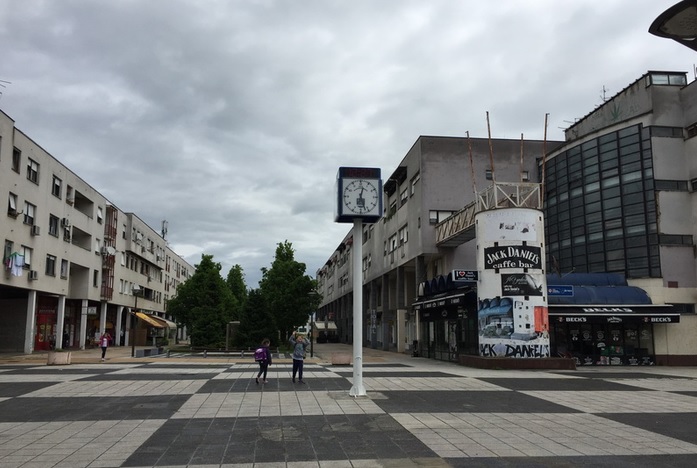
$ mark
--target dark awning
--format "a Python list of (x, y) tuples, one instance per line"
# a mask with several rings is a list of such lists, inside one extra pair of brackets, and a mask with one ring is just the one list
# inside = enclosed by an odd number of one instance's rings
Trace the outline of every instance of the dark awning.
[(465, 303), (464, 299), (466, 294), (465, 292), (461, 292), (454, 294), (436, 298), (432, 298), (415, 302), (411, 305), (414, 310), (423, 310), (435, 308), (444, 307), (452, 305), (461, 305)]
[(680, 314), (672, 312), (673, 308), (669, 305), (595, 305), (575, 305), (571, 306), (559, 305), (549, 305), (549, 312), (550, 322), (563, 323), (680, 323)]

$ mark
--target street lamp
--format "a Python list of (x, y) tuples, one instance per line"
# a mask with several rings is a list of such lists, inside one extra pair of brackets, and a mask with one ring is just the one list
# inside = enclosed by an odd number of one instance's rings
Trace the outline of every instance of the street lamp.
[(649, 31), (652, 35), (671, 39), (687, 47), (697, 51), (697, 0), (683, 0), (667, 10), (657, 17), (651, 25)]
[(135, 303), (134, 308), (131, 312), (131, 328), (130, 335), (132, 351), (131, 357), (134, 358), (135, 356), (135, 328), (137, 317), (136, 315), (138, 294), (140, 294), (141, 290), (140, 286), (137, 284), (132, 285), (132, 293), (135, 297)]

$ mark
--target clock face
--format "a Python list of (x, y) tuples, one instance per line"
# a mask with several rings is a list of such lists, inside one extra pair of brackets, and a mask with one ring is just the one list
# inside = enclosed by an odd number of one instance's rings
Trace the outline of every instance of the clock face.
[(371, 180), (361, 179), (354, 179), (352, 180), (345, 180), (345, 184), (343, 192), (343, 205), (351, 212), (357, 214), (380, 214), (373, 212), (377, 209), (379, 201), (379, 194), (376, 182)]

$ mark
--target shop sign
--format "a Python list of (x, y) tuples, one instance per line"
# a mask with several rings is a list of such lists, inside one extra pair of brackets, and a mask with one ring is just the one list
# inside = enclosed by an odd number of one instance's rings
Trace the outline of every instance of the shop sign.
[(518, 246), (501, 246), (489, 247), (484, 249), (484, 261), (486, 269), (525, 268), (538, 269), (542, 269), (541, 258), (541, 247), (521, 245)]
[(459, 270), (455, 269), (451, 273), (453, 281), (474, 282), (478, 281), (478, 270)]
[(553, 296), (570, 297), (574, 296), (573, 285), (555, 285), (553, 286), (548, 286), (548, 295)]
[(673, 317), (669, 316), (661, 317), (656, 316), (652, 316), (650, 317), (645, 317), (644, 316), (643, 321), (647, 323), (670, 323), (677, 322), (679, 321), (679, 317)]
[(502, 292), (502, 296), (543, 296), (541, 281), (538, 281), (529, 274), (501, 274)]

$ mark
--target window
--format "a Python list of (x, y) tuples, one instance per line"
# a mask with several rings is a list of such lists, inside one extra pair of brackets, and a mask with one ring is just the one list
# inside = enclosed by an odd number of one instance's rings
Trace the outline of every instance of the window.
[(3, 262), (4, 264), (13, 252), (13, 242), (9, 240), (5, 240), (4, 249)]
[(60, 274), (61, 278), (65, 278), (64, 279), (68, 277), (68, 270), (69, 264), (68, 260), (62, 258), (61, 263), (61, 267)]
[(71, 205), (74, 203), (74, 199), (73, 188), (72, 186), (68, 185), (66, 191), (66, 203), (67, 203)]
[(55, 256), (48, 254), (46, 257), (46, 261), (45, 274), (48, 276), (55, 276), (56, 258)]
[(651, 137), (656, 137), (679, 138), (683, 138), (683, 128), (679, 127), (654, 126), (650, 127)]
[(391, 236), (390, 237), (388, 243), (389, 252), (393, 252), (397, 247), (397, 235), (395, 234)]
[(659, 237), (659, 243), (662, 245), (693, 245), (692, 235), (678, 235), (660, 234)]
[(103, 214), (102, 207), (98, 207), (97, 212), (97, 222), (100, 224), (102, 224), (103, 220)]
[(674, 191), (688, 191), (688, 185), (687, 181), (675, 180), (658, 180), (658, 179), (654, 181), (656, 191), (657, 190)]
[(49, 220), (49, 234), (55, 237), (59, 237), (58, 236), (59, 218), (53, 215), (50, 215)]
[(24, 215), (24, 224), (33, 225), (34, 225), (34, 219), (36, 206), (28, 202), (25, 202)]
[(21, 151), (15, 147), (13, 150), (12, 166), (12, 170), (18, 173), (20, 172), (21, 162)]
[(409, 194), (408, 193), (409, 190), (408, 187), (405, 187), (400, 193), (400, 206), (403, 206), (406, 202), (408, 198)]
[(14, 217), (15, 219), (18, 215), (17, 208), (17, 195), (13, 193), (9, 192), (8, 203), (8, 216)]
[(687, 79), (685, 73), (665, 73), (655, 72), (647, 75), (647, 85), (666, 85), (683, 86), (687, 85)]
[(62, 188), (62, 180), (54, 175), (53, 177), (52, 192), (53, 195), (60, 199), (61, 198)]
[(420, 174), (418, 174), (412, 178), (410, 186), (411, 186), (410, 193), (410, 195), (414, 195), (416, 189), (417, 183), (418, 183), (420, 178)]
[(395, 200), (390, 203), (390, 204), (388, 216), (392, 216), (396, 213), (397, 209), (397, 201)]
[(529, 171), (522, 171), (521, 174), (521, 181), (523, 182), (527, 182), (530, 180), (529, 177)]
[(486, 169), (485, 176), (487, 181), (488, 180), (493, 180), (493, 173), (491, 169)]
[(93, 287), (98, 287), (99, 274), (99, 270), (93, 270)]
[(27, 179), (33, 182), (38, 184), (38, 180), (39, 164), (31, 159), (28, 160), (27, 171)]
[(399, 244), (402, 245), (407, 243), (408, 239), (408, 228), (405, 224), (399, 231)]
[(430, 210), (429, 213), (429, 224), (437, 224), (441, 222), (451, 216), (455, 211), (434, 210)]
[(31, 268), (33, 249), (29, 247), (23, 245), (20, 252), (23, 255), (24, 259), (24, 269), (31, 269)]

